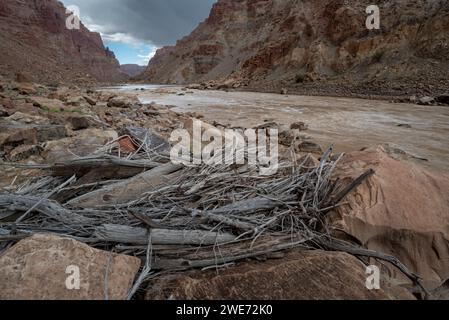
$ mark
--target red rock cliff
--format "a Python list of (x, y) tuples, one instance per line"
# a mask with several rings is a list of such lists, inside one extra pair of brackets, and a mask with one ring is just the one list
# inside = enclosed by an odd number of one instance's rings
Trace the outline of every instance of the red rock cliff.
[(82, 24), (80, 30), (70, 30), (66, 28), (66, 9), (61, 3), (55, 0), (0, 0), (0, 75), (12, 78), (18, 73), (25, 73), (31, 76), (33, 81), (42, 82), (74, 81), (79, 80), (86, 81), (90, 80), (103, 81), (122, 81), (127, 78), (120, 70), (120, 66), (113, 53), (104, 47), (100, 34), (91, 32)]
[(155, 83), (188, 83), (212, 80), (228, 80), (246, 84), (297, 84), (308, 82), (330, 81), (351, 83), (383, 81), (406, 81), (406, 83), (434, 83), (442, 87), (447, 86), (447, 73), (449, 69), (449, 2), (445, 0), (422, 0), (378, 1), (381, 12), (381, 30), (370, 31), (365, 27), (367, 2), (359, 0), (352, 1), (336, 0), (219, 0), (214, 6), (207, 20), (199, 25), (190, 35), (179, 41), (176, 46), (161, 48), (151, 62), (142, 79)]

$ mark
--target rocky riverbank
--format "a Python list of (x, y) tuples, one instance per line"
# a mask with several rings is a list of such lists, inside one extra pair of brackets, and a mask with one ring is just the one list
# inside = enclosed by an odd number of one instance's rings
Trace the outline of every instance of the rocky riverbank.
[[(449, 216), (449, 177), (443, 173), (436, 174), (414, 163), (396, 159), (394, 152), (384, 147), (375, 147), (343, 156), (321, 147), (303, 133), (309, 130), (307, 124), (300, 121), (288, 124), (264, 122), (258, 129), (277, 128), (281, 130), (280, 145), (281, 162), (285, 168), (274, 177), (260, 178), (248, 167), (192, 167), (174, 166), (164, 154), (170, 146), (169, 137), (174, 129), (189, 128), (193, 119), (203, 119), (202, 114), (174, 112), (173, 107), (138, 101), (136, 93), (71, 86), (49, 86), (2, 81), (0, 85), (0, 148), (2, 163), (0, 205), (0, 297), (7, 299), (125, 299), (129, 298), (246, 299), (389, 299), (444, 298), (447, 292), (449, 239), (446, 226)], [(365, 287), (366, 265), (377, 264), (381, 270), (381, 291), (371, 291)], [(81, 275), (80, 290), (67, 290), (67, 267), (78, 266)], [(210, 123), (222, 131), (232, 126)], [(361, 257), (365, 265), (354, 257)]]

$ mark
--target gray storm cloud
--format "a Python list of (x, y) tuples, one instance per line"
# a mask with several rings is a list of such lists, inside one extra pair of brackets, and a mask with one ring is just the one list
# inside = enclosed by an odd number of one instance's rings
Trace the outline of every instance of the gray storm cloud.
[(75, 5), (79, 7), (82, 21), (89, 26), (94, 26), (95, 31), (100, 31), (106, 36), (111, 36), (119, 34), (125, 35), (135, 39), (152, 43), (157, 46), (161, 46), (173, 44), (179, 39), (188, 34), (202, 21), (207, 17), (212, 6), (217, 0), (61, 0), (66, 6)]

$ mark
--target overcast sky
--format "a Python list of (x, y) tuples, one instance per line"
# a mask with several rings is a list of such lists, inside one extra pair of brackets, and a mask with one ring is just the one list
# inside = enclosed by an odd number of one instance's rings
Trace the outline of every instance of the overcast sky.
[(207, 17), (213, 4), (217, 0), (61, 0), (67, 6), (75, 5), (79, 7), (81, 19), (86, 26), (93, 31), (100, 32), (106, 45), (114, 51), (122, 64), (128, 63), (147, 64), (149, 59), (159, 47), (173, 44), (179, 39), (188, 34), (202, 21)]

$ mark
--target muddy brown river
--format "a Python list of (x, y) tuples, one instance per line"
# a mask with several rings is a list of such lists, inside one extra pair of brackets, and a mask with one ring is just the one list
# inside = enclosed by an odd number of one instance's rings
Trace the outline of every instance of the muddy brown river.
[(321, 97), (243, 92), (203, 91), (191, 90), (183, 91), (181, 86), (125, 86), (114, 90), (135, 91), (143, 103), (154, 102), (160, 104), (174, 106), (174, 110), (181, 112), (201, 112), (207, 121), (213, 121), (238, 127), (248, 128), (262, 123), (266, 120), (288, 125), (294, 122), (303, 121), (310, 127), (307, 133), (315, 141), (325, 146), (331, 143), (335, 144), (337, 151), (346, 152), (387, 143), (415, 156), (428, 159), (428, 162), (416, 160), (426, 166), (447, 172), (449, 168), (449, 107), (431, 106), (422, 106), (411, 104), (382, 101), (347, 98)]

